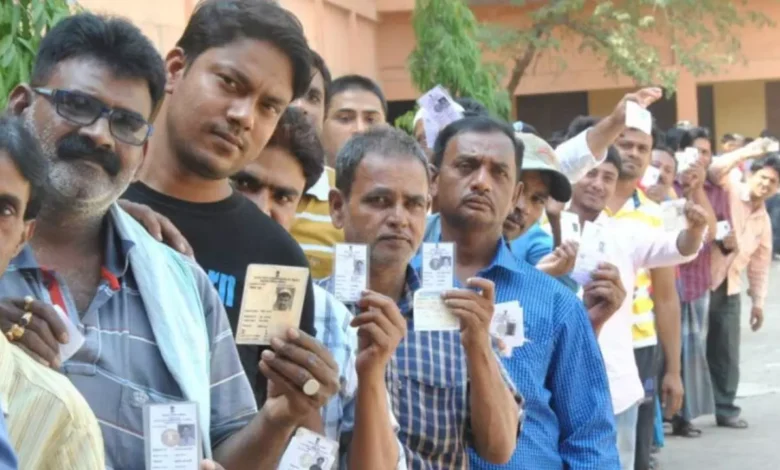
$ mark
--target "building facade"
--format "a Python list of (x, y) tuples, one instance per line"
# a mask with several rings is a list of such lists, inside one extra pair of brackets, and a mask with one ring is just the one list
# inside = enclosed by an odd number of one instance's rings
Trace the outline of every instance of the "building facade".
[[(391, 114), (398, 114), (409, 108), (420, 93), (411, 83), (405, 62), (415, 43), (410, 19), (415, 0), (280, 0), (279, 3), (296, 14), (302, 23), (312, 47), (323, 55), (336, 76), (348, 73), (360, 73), (376, 79), (382, 86), (392, 104)], [(681, 119), (708, 126), (718, 135), (731, 131), (754, 137), (765, 128), (780, 135), (780, 44), (780, 31), (765, 28), (761, 30), (744, 30), (739, 32), (745, 61), (723, 69), (717, 75), (697, 77), (682, 73), (675, 96), (656, 104), (652, 110), (662, 126), (669, 126)], [(623, 94), (633, 87), (629, 79), (605, 76), (602, 62), (597, 58), (577, 50), (578, 43), (563, 43), (560, 53), (568, 66), (561, 70), (559, 58), (552, 54), (538, 56), (516, 91), (518, 118), (532, 123), (544, 133), (561, 128), (577, 114), (606, 115)], [(118, 0), (79, 0), (80, 5), (95, 11), (120, 14), (134, 21), (157, 43), (163, 53), (173, 46), (195, 5), (197, 0), (137, 0), (133, 2)], [(528, 15), (525, 9), (509, 5), (503, 0), (472, 1), (474, 11), (479, 20), (528, 27)], [(780, 25), (780, 4), (774, 0), (754, 0), (749, 2), (751, 9), (761, 11)], [(670, 52), (664, 59), (669, 66), (674, 66)], [(670, 50), (662, 42), (660, 50)]]

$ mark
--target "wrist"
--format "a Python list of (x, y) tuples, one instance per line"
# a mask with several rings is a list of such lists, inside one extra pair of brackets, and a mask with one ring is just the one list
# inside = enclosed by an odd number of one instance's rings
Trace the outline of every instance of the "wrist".
[(468, 357), (474, 356), (475, 358), (486, 353), (492, 353), (491, 336), (486, 332), (484, 335), (479, 335), (479, 337), (468, 341), (462, 341), (462, 344)]
[(282, 432), (288, 431), (292, 433), (299, 425), (301, 420), (300, 417), (295, 417), (278, 409), (278, 407), (274, 406), (273, 399), (271, 399), (266, 401), (266, 402), (258, 414), (258, 418), (263, 425), (267, 425)]
[(383, 384), (385, 383), (385, 364), (381, 367), (376, 367), (378, 366), (357, 370), (358, 384), (359, 388), (364, 385), (370, 385), (372, 386), (380, 383)]

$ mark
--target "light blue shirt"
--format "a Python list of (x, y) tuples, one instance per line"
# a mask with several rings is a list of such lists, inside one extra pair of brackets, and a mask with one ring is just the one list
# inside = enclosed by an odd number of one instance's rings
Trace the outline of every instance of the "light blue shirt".
[(12, 447), (9, 441), (5, 422), (4, 413), (0, 412), (0, 470), (17, 470), (17, 461)]

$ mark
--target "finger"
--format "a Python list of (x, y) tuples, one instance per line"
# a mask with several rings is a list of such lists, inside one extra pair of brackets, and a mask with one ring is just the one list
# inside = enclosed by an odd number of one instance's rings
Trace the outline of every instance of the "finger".
[(357, 334), (362, 337), (365, 337), (378, 346), (383, 349), (388, 349), (391, 343), (391, 337), (377, 325), (372, 323), (360, 327)]
[(59, 349), (53, 349), (43, 340), (41, 338), (37, 332), (27, 329), (22, 337), (15, 344), (21, 345), (28, 351), (34, 354), (34, 358), (48, 367), (59, 368), (60, 364), (59, 353)]
[(67, 344), (69, 340), (66, 326), (63, 319), (57, 313), (51, 305), (36, 300), (32, 302), (29, 309), (34, 318), (37, 317), (45, 321), (50, 330), (53, 335), (60, 343)]
[(490, 280), (478, 277), (472, 277), (467, 280), (466, 285), (472, 288), (480, 289), (482, 292), (481, 296), (487, 300), (492, 304), (495, 298), (495, 284)]
[(311, 378), (314, 378), (324, 385), (331, 384), (338, 381), (335, 377), (339, 372), (338, 366), (331, 367), (316, 354), (296, 344), (284, 341), (278, 338), (271, 339), (271, 345), (274, 351), (274, 359), (267, 362), (274, 367), (278, 365), (290, 373), (289, 377), (297, 384), (301, 386)]
[[(381, 311), (385, 318), (389, 320), (392, 325), (401, 330), (405, 331), (407, 322), (401, 313), (395, 301), (384, 295), (369, 290), (365, 292), (358, 302), (358, 307), (365, 309), (372, 307)], [(364, 315), (361, 313), (358, 317)]]
[(146, 228), (150, 235), (160, 242), (164, 240), (161, 227), (155, 213), (149, 208), (140, 204), (136, 213), (138, 221)]
[(58, 351), (60, 344), (55, 338), (55, 336), (49, 326), (45, 321), (38, 317), (33, 316), (30, 322), (26, 328), (26, 332), (35, 332), (42, 340), (46, 344), (47, 348), (53, 351)]
[(480, 304), (473, 300), (459, 299), (446, 299), (444, 302), (448, 310), (460, 309), (469, 312), (471, 316), (475, 317), (475, 319), (481, 322), (490, 323), (493, 311), (485, 311)]
[(620, 280), (619, 273), (614, 269), (610, 265), (601, 263), (596, 270), (591, 273), (591, 278), (595, 280), (603, 280), (612, 282), (616, 283)]
[(174, 224), (167, 218), (158, 214), (157, 221), (158, 219), (162, 237), (167, 241), (169, 245), (183, 254), (192, 257), (194, 254), (193, 249), (186, 239)]
[(306, 400), (310, 398), (302, 392), (302, 387), (297, 386), (286, 377), (278, 372), (267, 362), (265, 357), (263, 357), (259, 364), (259, 369), (264, 376), (278, 389), (279, 393), (300, 399)]
[(328, 398), (338, 391), (339, 387), (338, 376), (338, 372), (328, 372), (328, 369), (320, 368), (313, 370), (309, 370), (289, 360), (283, 358), (271, 351), (267, 350), (261, 354), (262, 361), (260, 362), (267, 364), (271, 369), (289, 382), (290, 387), (298, 393), (306, 396), (303, 392), (303, 388), (306, 383), (313, 379), (320, 383), (319, 391), (310, 398), (315, 401), (321, 398)]
[(300, 330), (292, 328), (287, 331), (287, 341), (295, 344), (307, 350), (312, 352), (330, 368), (334, 370), (338, 371), (338, 365), (332, 357), (330, 353), (324, 345), (311, 336)]
[(375, 324), (382, 330), (388, 334), (397, 334), (400, 329), (386, 316), (379, 310), (374, 309), (360, 314), (352, 319), (351, 326), (355, 328), (359, 328), (362, 326), (370, 324)]

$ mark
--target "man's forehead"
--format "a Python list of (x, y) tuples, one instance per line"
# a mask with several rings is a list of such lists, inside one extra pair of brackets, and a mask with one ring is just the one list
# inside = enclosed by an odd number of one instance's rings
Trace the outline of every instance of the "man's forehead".
[(619, 136), (619, 140), (629, 141), (637, 143), (645, 143), (652, 144), (652, 136), (647, 134), (641, 130), (632, 128), (628, 128), (623, 131)]
[(332, 96), (331, 99), (330, 112), (344, 111), (371, 112), (383, 113), (381, 100), (373, 93), (367, 90), (356, 88), (348, 88)]
[(448, 143), (445, 153), (453, 153), (457, 155), (474, 156), (501, 157), (508, 157), (514, 160), (515, 152), (515, 147), (510, 137), (500, 132), (493, 131), (489, 132), (480, 132), (467, 130), (452, 137)]
[(427, 193), (428, 176), (422, 162), (413, 156), (405, 155), (384, 155), (370, 151), (361, 161), (356, 172), (356, 181), (360, 180), (369, 185), (367, 192), (374, 188), (385, 188), (386, 190), (403, 192), (420, 185), (420, 193)]

